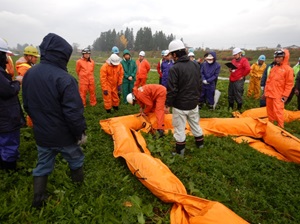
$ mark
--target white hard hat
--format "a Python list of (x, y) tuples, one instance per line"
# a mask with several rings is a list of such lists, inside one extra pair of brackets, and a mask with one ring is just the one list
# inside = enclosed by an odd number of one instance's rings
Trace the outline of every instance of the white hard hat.
[(185, 49), (184, 43), (180, 40), (179, 39), (171, 41), (168, 47), (169, 51), (169, 52), (173, 52), (178, 50)]
[(142, 50), (139, 54), (139, 56), (141, 56), (145, 57), (145, 52), (143, 51)]
[(10, 54), (14, 54), (12, 52), (8, 50), (8, 45), (6, 41), (1, 38), (0, 39), (0, 51), (3, 52)]
[(134, 104), (135, 96), (134, 97), (133, 93), (129, 93), (126, 98), (127, 102), (130, 104)]
[(239, 48), (234, 48), (232, 52), (232, 55), (235, 55), (242, 52), (243, 51)]
[(194, 57), (195, 56), (193, 52), (189, 52), (188, 56), (191, 57), (191, 56)]
[(166, 56), (170, 53), (169, 50), (165, 50), (164, 53), (163, 57), (164, 56)]
[(120, 63), (120, 57), (116, 54), (111, 54), (111, 55), (108, 60), (111, 64), (115, 65), (119, 65)]

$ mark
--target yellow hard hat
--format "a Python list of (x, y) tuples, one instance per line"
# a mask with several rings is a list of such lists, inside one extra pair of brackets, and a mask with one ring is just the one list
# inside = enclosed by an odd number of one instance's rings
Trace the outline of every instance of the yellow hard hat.
[(36, 57), (40, 57), (39, 53), (38, 52), (37, 48), (36, 48), (32, 46), (29, 46), (25, 47), (23, 54), (26, 55), (31, 55)]

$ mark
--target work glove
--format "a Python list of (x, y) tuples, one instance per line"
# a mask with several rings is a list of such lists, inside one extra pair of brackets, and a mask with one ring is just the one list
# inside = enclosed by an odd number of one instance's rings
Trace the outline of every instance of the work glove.
[(119, 94), (121, 91), (121, 89), (122, 85), (120, 85), (117, 87)]
[(118, 96), (120, 99), (121, 95), (121, 91), (122, 93), (121, 88), (123, 86), (119, 85), (117, 89), (118, 89)]
[(87, 135), (84, 133), (83, 132), (80, 140), (78, 140), (77, 145), (82, 145), (86, 143), (87, 141)]
[(21, 86), (22, 83), (23, 77), (23, 76), (16, 76), (15, 80), (19, 82)]
[(103, 93), (105, 96), (108, 95), (108, 90), (104, 90)]
[(203, 84), (207, 84), (205, 85), (209, 84), (207, 81), (207, 80), (203, 80)]
[(261, 86), (261, 90), (264, 91), (264, 86)]

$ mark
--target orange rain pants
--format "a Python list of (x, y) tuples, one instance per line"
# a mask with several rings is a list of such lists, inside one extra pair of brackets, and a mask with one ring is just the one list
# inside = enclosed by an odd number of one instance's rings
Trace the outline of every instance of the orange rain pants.
[(148, 74), (150, 70), (150, 63), (145, 59), (144, 58), (141, 62), (138, 58), (138, 60), (136, 60), (137, 70), (136, 77), (136, 81), (134, 85), (135, 87), (144, 86), (146, 83)]
[(136, 87), (133, 88), (133, 93), (136, 98), (137, 102), (143, 110), (144, 114), (151, 113), (155, 113), (157, 121), (157, 129), (164, 129), (165, 106), (166, 96), (167, 92), (165, 87), (161, 85), (157, 84), (148, 84), (138, 88)]
[(84, 58), (82, 58), (76, 61), (76, 72), (79, 78), (79, 92), (84, 106), (86, 106), (86, 96), (88, 92), (90, 95), (90, 105), (94, 107), (97, 103), (96, 98), (96, 90), (94, 78), (94, 68), (95, 64), (93, 60), (91, 58), (88, 60)]
[[(100, 83), (102, 90), (104, 104), (104, 108), (107, 110), (111, 109), (114, 106), (119, 106), (120, 100), (119, 96), (118, 95), (118, 87), (122, 85), (123, 78), (124, 74), (124, 72), (123, 68), (121, 64), (117, 65), (116, 66), (111, 64), (108, 61), (104, 64), (103, 64), (100, 70)], [(105, 91), (107, 91), (107, 95), (104, 95)]]

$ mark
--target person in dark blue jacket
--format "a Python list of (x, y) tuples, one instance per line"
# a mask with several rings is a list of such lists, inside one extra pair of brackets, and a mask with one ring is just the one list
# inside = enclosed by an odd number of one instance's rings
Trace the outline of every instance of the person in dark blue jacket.
[(11, 75), (6, 72), (7, 57), (7, 53), (11, 53), (8, 49), (7, 43), (0, 37), (0, 169), (11, 170), (15, 170), (17, 165), (17, 160), (20, 154), (18, 149), (20, 144), (20, 128), (25, 124), (25, 120), (22, 114), (22, 111), (18, 97), (18, 94), (20, 90), (20, 86), (22, 82), (22, 77), (17, 76), (16, 80), (12, 81)]
[(201, 73), (203, 85), (203, 87), (200, 98), (199, 103), (199, 109), (201, 109), (204, 103), (207, 103), (210, 110), (213, 110), (214, 103), (214, 97), (215, 93), (216, 85), (220, 71), (221, 66), (220, 65), (216, 60), (216, 53), (214, 52), (209, 52), (205, 58), (205, 63), (204, 61), (201, 67)]
[(44, 38), (40, 46), (41, 58), (40, 63), (29, 70), (23, 80), (23, 86), (22, 88), (24, 108), (33, 121), (33, 129), (38, 151), (38, 160), (36, 168), (33, 170), (34, 182), (34, 196), (32, 204), (33, 207), (41, 207), (44, 203), (46, 197), (45, 194), (48, 176), (54, 170), (55, 158), (59, 152), (68, 163), (71, 171), (71, 179), (75, 182), (83, 182), (83, 169), (84, 155), (80, 145), (86, 142), (86, 134), (85, 136), (86, 124), (85, 119), (83, 115), (84, 107), (78, 91), (78, 85), (76, 79), (67, 72), (67, 64), (72, 52), (72, 47), (64, 38), (52, 33), (48, 33)]
[(170, 52), (169, 54), (169, 50), (165, 50), (164, 52), (164, 56), (165, 58), (161, 65), (162, 77), (161, 84), (167, 88), (169, 72), (170, 68), (173, 66), (174, 62), (172, 58)]

